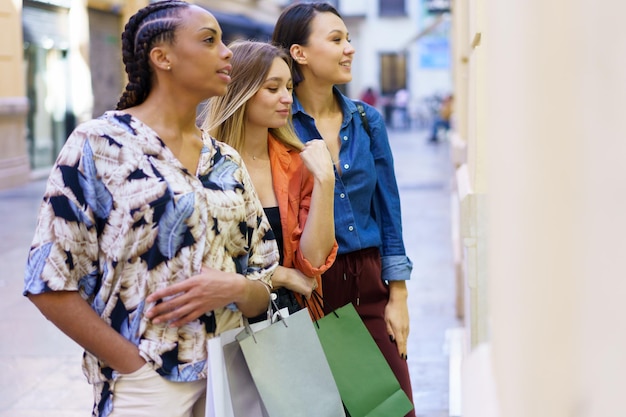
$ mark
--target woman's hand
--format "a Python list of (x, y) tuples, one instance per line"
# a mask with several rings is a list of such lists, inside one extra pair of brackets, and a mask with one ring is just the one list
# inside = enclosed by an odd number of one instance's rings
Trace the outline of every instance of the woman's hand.
[(267, 307), (269, 292), (265, 283), (248, 280), (241, 275), (226, 272), (203, 266), (201, 272), (185, 280), (156, 291), (147, 297), (146, 303), (158, 303), (146, 312), (146, 317), (150, 319), (155, 323), (168, 323), (172, 327), (178, 327), (195, 320), (205, 313), (225, 306), (234, 302), (243, 314), (252, 316), (260, 313)]
[(305, 144), (304, 149), (300, 152), (300, 156), (306, 167), (311, 173), (316, 181), (325, 182), (331, 182), (334, 186), (334, 174), (332, 158), (324, 140), (319, 139), (309, 141)]
[(390, 336), (396, 343), (399, 355), (405, 360), (407, 357), (407, 343), (409, 332), (409, 318), (407, 302), (408, 294), (405, 281), (390, 281), (389, 285), (390, 293), (389, 301), (385, 308), (385, 319), (387, 326), (387, 331)]
[(280, 265), (275, 272), (272, 280), (274, 287), (284, 287), (309, 299), (314, 289), (317, 288), (317, 279), (309, 277), (305, 275), (297, 269), (293, 268), (287, 268)]
[[(313, 178), (313, 189), (310, 196), (310, 204), (305, 224), (301, 224), (303, 231), (301, 236), (299, 249), (302, 255), (315, 269), (324, 265), (335, 243), (334, 216), (334, 199), (335, 177), (332, 159), (326, 143), (322, 139), (306, 142), (304, 150), (300, 154), (301, 159)], [(305, 196), (303, 201), (309, 198)]]

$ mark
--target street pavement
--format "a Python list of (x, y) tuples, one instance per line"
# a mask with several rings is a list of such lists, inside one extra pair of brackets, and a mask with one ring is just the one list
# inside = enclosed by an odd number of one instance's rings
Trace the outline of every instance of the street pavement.
[[(414, 130), (402, 131), (390, 130), (390, 134), (402, 204), (403, 230), (407, 252), (414, 264), (412, 277), (408, 284), (411, 325), (408, 352), (408, 361), (412, 380), (417, 417), (448, 417), (449, 400), (448, 383), (449, 377), (448, 356), (446, 352), (446, 331), (462, 326), (455, 314), (455, 284), (450, 221), (452, 169), (449, 160), (448, 143), (426, 144), (427, 132)], [(42, 316), (39, 312), (22, 294), (24, 265), (33, 233), (38, 208), (45, 186), (45, 180), (35, 180), (23, 186), (0, 191), (0, 363), (4, 371), (0, 372), (0, 417), (85, 417), (91, 414), (92, 390), (82, 374), (81, 365), (82, 350)]]

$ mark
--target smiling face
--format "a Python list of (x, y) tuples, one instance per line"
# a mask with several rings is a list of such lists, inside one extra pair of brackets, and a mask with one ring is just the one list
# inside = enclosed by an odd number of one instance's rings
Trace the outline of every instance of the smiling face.
[(218, 23), (212, 14), (197, 6), (191, 6), (182, 12), (183, 22), (176, 32), (176, 39), (172, 45), (166, 46), (168, 60), (173, 75), (182, 88), (193, 94), (200, 94), (204, 98), (224, 95), (231, 80), (230, 77), (232, 52), (222, 43), (222, 32)]
[(292, 47), (292, 53), (302, 68), (305, 79), (312, 77), (335, 84), (343, 84), (352, 80), (351, 67), (355, 50), (350, 43), (349, 33), (343, 20), (338, 16), (329, 12), (322, 12), (315, 15), (310, 24), (310, 35), (306, 45)]
[(284, 59), (278, 57), (274, 59), (265, 79), (259, 90), (255, 94), (247, 103), (246, 112), (246, 123), (267, 128), (279, 128), (286, 124), (290, 114), (290, 108), (293, 101), (292, 94), (293, 87), (290, 69)]

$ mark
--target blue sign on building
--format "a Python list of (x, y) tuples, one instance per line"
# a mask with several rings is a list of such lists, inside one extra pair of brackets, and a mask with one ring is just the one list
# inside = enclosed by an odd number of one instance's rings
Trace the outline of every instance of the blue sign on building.
[(450, 0), (422, 0), (421, 27), (429, 29), (419, 41), (419, 67), (426, 69), (449, 69), (451, 64), (450, 31), (450, 19), (445, 18), (444, 13), (450, 9)]
[(449, 39), (446, 37), (439, 37), (431, 36), (423, 38), (420, 42), (420, 47), (421, 51), (420, 56), (420, 67), (432, 69), (446, 69), (450, 67), (450, 50)]
[(451, 9), (451, 4), (450, 0), (424, 0), (424, 2), (426, 9), (430, 14), (434, 14), (449, 13)]

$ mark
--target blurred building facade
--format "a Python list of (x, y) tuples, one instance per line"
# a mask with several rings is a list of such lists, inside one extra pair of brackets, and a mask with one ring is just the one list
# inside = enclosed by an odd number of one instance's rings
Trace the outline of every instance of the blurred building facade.
[[(108, 109), (114, 108), (126, 81), (120, 54), (120, 34), (127, 19), (140, 8), (148, 4), (149, 0), (6, 0), (0, 3), (0, 23), (8, 36), (2, 36), (0, 47), (2, 73), (8, 75), (0, 83), (0, 189), (25, 183), (33, 176), (46, 175), (68, 135), (77, 123), (98, 116)], [(194, 2), (215, 14), (223, 29), (225, 42), (240, 38), (268, 40), (281, 7), (277, 2), (269, 0), (249, 0), (227, 1), (198, 0)]]
[[(101, 114), (115, 105), (125, 81), (120, 55), (120, 35), (127, 18), (151, 0), (4, 0), (0, 6), (0, 20), (7, 35), (0, 44), (2, 72), (13, 75), (0, 81), (0, 164), (0, 189), (24, 183), (32, 176), (46, 175), (65, 139), (77, 123)], [(409, 90), (413, 117), (424, 97), (450, 91), (452, 83), (450, 77), (449, 19), (442, 19), (442, 13), (429, 6), (434, 0), (407, 1), (403, 0), (331, 0), (345, 19), (357, 52), (352, 83), (341, 87), (349, 96), (357, 98), (368, 87), (372, 87), (379, 95), (390, 99), (400, 89)], [(241, 38), (269, 40), (277, 17), (282, 9), (294, 1), (286, 0), (197, 0), (191, 1), (213, 12), (223, 28), (226, 42)], [(384, 99), (377, 104), (383, 110)]]
[(418, 0), (414, 1), (402, 0), (341, 0), (333, 2), (342, 15), (348, 27), (356, 51), (354, 64), (352, 68), (353, 81), (346, 86), (346, 92), (349, 96), (357, 98), (368, 88), (373, 88), (379, 97), (377, 105), (393, 128), (391, 109), (395, 94), (401, 89), (409, 92), (409, 114), (412, 121), (421, 122), (416, 127), (425, 127), (433, 109), (428, 107), (428, 100), (434, 96), (444, 96), (452, 91), (451, 62), (449, 0)]
[(22, 62), (23, 58), (21, 28), (21, 2), (13, 0), (0, 2), (0, 26), (4, 36), (0, 36), (0, 68), (3, 75), (0, 79), (0, 189), (23, 183), (28, 179), (30, 169), (28, 153), (25, 137), (27, 115), (29, 106), (26, 96), (26, 86)]

